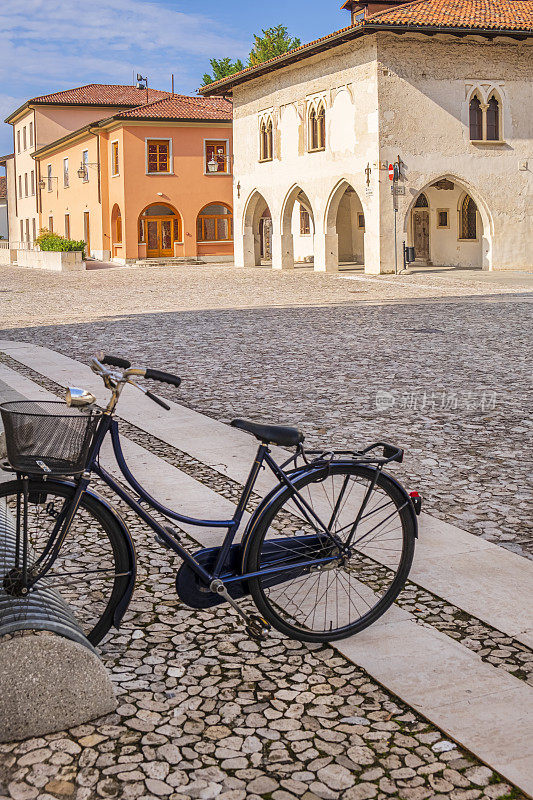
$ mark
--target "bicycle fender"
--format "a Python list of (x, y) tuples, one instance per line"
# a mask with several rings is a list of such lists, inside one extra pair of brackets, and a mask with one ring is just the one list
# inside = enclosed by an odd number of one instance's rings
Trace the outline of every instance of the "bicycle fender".
[[(137, 558), (134, 543), (126, 523), (116, 509), (107, 501), (101, 496), (89, 488), (84, 493), (88, 495), (96, 502), (105, 507), (106, 511), (112, 516), (119, 529), (127, 547), (128, 557), (128, 570), (130, 574), (128, 585), (114, 612), (113, 619), (113, 626), (118, 629), (131, 600), (135, 587), (137, 568)], [(57, 484), (70, 487), (77, 486), (74, 482), (67, 480), (55, 480), (46, 482), (51, 486)]]
[(419, 540), (419, 534), (418, 517), (414, 506), (413, 501), (408, 492), (405, 488), (394, 476), (387, 472), (388, 473), (383, 473), (395, 486), (404, 498), (410, 513), (413, 523), (415, 531), (415, 538)]

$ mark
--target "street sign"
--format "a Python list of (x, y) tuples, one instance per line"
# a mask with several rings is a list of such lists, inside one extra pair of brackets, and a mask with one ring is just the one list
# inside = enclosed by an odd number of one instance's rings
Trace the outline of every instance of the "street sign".
[(404, 196), (406, 194), (406, 190), (405, 186), (392, 185), (391, 190), (391, 194), (395, 196), (399, 196), (400, 195)]
[(390, 181), (393, 181), (395, 176), (394, 164), (389, 164), (389, 177)]

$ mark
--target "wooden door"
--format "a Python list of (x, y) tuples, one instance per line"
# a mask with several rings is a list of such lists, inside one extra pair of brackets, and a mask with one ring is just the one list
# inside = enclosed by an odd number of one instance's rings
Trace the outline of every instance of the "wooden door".
[(429, 213), (428, 209), (415, 209), (413, 212), (413, 239), (415, 250), (416, 258), (428, 261), (430, 256), (429, 223)]
[(159, 220), (160, 253), (160, 255), (166, 257), (173, 256), (173, 233), (172, 229), (173, 227), (172, 218)]
[(86, 255), (90, 257), (90, 219), (89, 212), (84, 212), (84, 239), (86, 243)]
[(158, 220), (154, 219), (147, 219), (145, 223), (146, 227), (147, 256), (151, 257), (159, 257), (159, 241)]

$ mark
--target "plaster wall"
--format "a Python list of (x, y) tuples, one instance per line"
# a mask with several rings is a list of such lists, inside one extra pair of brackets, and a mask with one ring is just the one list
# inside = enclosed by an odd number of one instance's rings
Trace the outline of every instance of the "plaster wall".
[[(234, 200), (235, 220), (236, 264), (251, 265), (257, 262), (256, 231), (253, 226), (254, 206), (262, 197), (268, 203), (273, 219), (273, 266), (290, 268), (303, 252), (298, 237), (283, 224), (282, 218), (287, 216), (287, 205), (295, 202), (296, 188), (303, 190), (309, 200), (315, 222), (314, 251), (315, 270), (327, 270), (336, 258), (336, 231), (330, 224), (336, 213), (329, 214), (331, 203), (338, 204), (341, 198), (334, 193), (337, 187), (348, 182), (355, 190), (369, 219), (377, 208), (378, 196), (375, 188), (366, 189), (365, 167), (376, 163), (371, 179), (377, 187), (378, 125), (376, 57), (376, 37), (367, 37), (234, 88), (235, 173), (238, 179)], [(323, 101), (326, 111), (326, 149), (322, 152), (308, 152), (307, 113), (311, 102)], [(273, 161), (263, 163), (259, 162), (259, 118), (267, 109), (272, 111), (275, 129)], [(373, 269), (379, 272), (379, 240), (377, 226), (367, 234), (377, 247), (368, 247)], [(292, 217), (292, 208), (288, 208), (288, 217)]]
[[(70, 238), (76, 240), (84, 240), (84, 213), (89, 212), (90, 252), (86, 254), (102, 258), (102, 253), (106, 248), (103, 242), (102, 207), (99, 201), (98, 182), (98, 169), (94, 166), (87, 168), (88, 181), (81, 179), (77, 173), (83, 158), (83, 151), (88, 150), (88, 162), (94, 165), (98, 163), (98, 150), (97, 137), (89, 134), (81, 140), (64, 146), (58, 151), (40, 158), (40, 170), (46, 184), (44, 189), (39, 189), (41, 206), (40, 227), (49, 229), (49, 218), (53, 217), (53, 231), (65, 237), (65, 215), (69, 215)], [(63, 186), (63, 158), (69, 158), (69, 187)], [(51, 181), (51, 190), (48, 189), (47, 174), (47, 165), (51, 165), (52, 175), (60, 179)]]
[[(383, 33), (378, 38), (378, 68), (380, 161), (387, 163), (402, 157), (406, 196), (399, 197), (399, 225), (401, 236), (411, 243), (409, 210), (420, 191), (440, 177), (447, 176), (463, 189), (468, 190), (478, 206), (483, 236), (479, 246), (458, 241), (456, 208), (457, 192), (452, 199), (449, 232), (435, 230), (435, 210), (444, 198), (449, 202), (451, 193), (430, 191), (432, 211), (431, 232), (434, 243), (432, 258), (435, 262), (465, 266), (476, 265), (487, 269), (530, 268), (533, 263), (533, 119), (532, 49), (531, 44), (501, 37), (489, 43), (479, 36), (461, 40), (446, 34), (429, 38), (419, 34), (400, 35)], [(495, 90), (501, 103), (501, 142), (476, 144), (469, 140), (468, 107), (471, 94), (476, 90), (487, 99)], [(381, 208), (381, 235), (384, 258), (391, 264), (394, 218), (390, 192), (383, 191)], [(383, 172), (382, 182), (386, 185), (386, 176)]]
[[(34, 160), (31, 155), (35, 152), (35, 145), (29, 146), (29, 127), (31, 122), (35, 127), (34, 112), (30, 109), (13, 125), (14, 147), (14, 171), (11, 177), (14, 183), (17, 198), (16, 209), (15, 241), (26, 241), (25, 229), (26, 225), (25, 221), (29, 220), (29, 231), (31, 240), (33, 229), (33, 220), (37, 229), (38, 225), (37, 188), (38, 177)], [(24, 235), (21, 240), (20, 221), (23, 219)], [(24, 149), (24, 139), (23, 134), (26, 129), (26, 146)], [(19, 134), (21, 143), (20, 152), (18, 148)], [(33, 191), (32, 193), (31, 176), (33, 172)], [(26, 193), (26, 175), (28, 188)], [(8, 173), (8, 183), (10, 177)]]
[[(139, 257), (138, 238), (138, 219), (143, 210), (151, 204), (168, 204), (178, 211), (182, 219), (183, 242), (175, 248), (175, 257), (189, 257), (222, 255), (231, 256), (233, 252), (233, 242), (197, 243), (197, 217), (202, 208), (211, 203), (222, 203), (232, 207), (233, 201), (233, 175), (220, 173), (206, 174), (205, 155), (205, 140), (228, 140), (228, 154), (233, 152), (231, 123), (206, 125), (205, 123), (137, 124), (130, 123), (123, 128), (123, 150), (126, 166), (123, 178), (117, 185), (117, 192), (113, 184), (114, 179), (110, 178), (110, 209), (116, 201), (122, 210), (124, 235), (125, 258), (129, 260)], [(148, 138), (172, 139), (171, 174), (148, 175), (146, 171), (146, 142)], [(110, 141), (117, 136), (112, 132), (108, 136)]]
[[(309, 199), (315, 220), (314, 253), (315, 269), (337, 269), (339, 259), (364, 259), (366, 272), (392, 272), (395, 267), (395, 214), (387, 166), (401, 157), (402, 169), (396, 226), (397, 257), (400, 265), (402, 240), (412, 244), (411, 211), (418, 194), (444, 176), (455, 183), (448, 230), (436, 230), (436, 210), (442, 206), (431, 188), (432, 259), (437, 263), (493, 269), (531, 268), (533, 247), (533, 117), (529, 112), (533, 99), (531, 44), (504, 37), (489, 42), (481, 37), (456, 38), (450, 35), (396, 34), (381, 32), (335, 48), (234, 88), (235, 173), (238, 179), (235, 196), (236, 264), (257, 264), (257, 206), (267, 202), (273, 219), (273, 267), (290, 268), (301, 257), (302, 247), (293, 222), (292, 231), (285, 221), (293, 214), (291, 206), (301, 188)], [(469, 138), (468, 107), (472, 91), (479, 91), (487, 101), (494, 90), (501, 104), (501, 142), (472, 143)], [(476, 242), (459, 241), (457, 203), (465, 190), (477, 203), (479, 236)], [(308, 152), (307, 111), (311, 103), (322, 101), (326, 109), (326, 149), (322, 152)], [(267, 112), (272, 115), (274, 126), (273, 160), (262, 164), (259, 160), (259, 121)], [(349, 186), (356, 190), (348, 206), (342, 192)], [(357, 225), (358, 210), (366, 217), (364, 230)]]
[(8, 240), (8, 209), (7, 200), (3, 199), (5, 200), (0, 200), (0, 238)]

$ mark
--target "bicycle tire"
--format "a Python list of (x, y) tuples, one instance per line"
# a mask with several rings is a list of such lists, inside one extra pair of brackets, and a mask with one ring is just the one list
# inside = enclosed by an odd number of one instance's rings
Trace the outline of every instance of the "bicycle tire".
[[(395, 508), (401, 527), (401, 552), (393, 576), (389, 574), (392, 568), (378, 562), (364, 554), (362, 545), (354, 557), (366, 565), (364, 569), (387, 573), (390, 584), (378, 601), (361, 616), (338, 628), (329, 627), (322, 630), (312, 630), (295, 620), (290, 621), (288, 611), (280, 612), (279, 601), (274, 601), (270, 578), (259, 576), (248, 580), (250, 592), (260, 614), (274, 627), (283, 634), (296, 640), (316, 643), (340, 640), (360, 632), (380, 618), (392, 605), (404, 586), (413, 561), (417, 528), (416, 517), (405, 492), (391, 476), (381, 472), (377, 477), (376, 489), (389, 499)], [(294, 517), (294, 513), (287, 509), (294, 492), (288, 487), (276, 496), (256, 521), (245, 545), (244, 570), (247, 574), (257, 572), (270, 566), (272, 538), (267, 539), (270, 531), (276, 543), (278, 534), (273, 526), (278, 518), (278, 528), (287, 531), (287, 522), (279, 518), (284, 510)], [(347, 462), (332, 462), (329, 467), (328, 476), (359, 479), (368, 485), (376, 476), (376, 468)], [(311, 468), (296, 478), (295, 487), (302, 492), (312, 485), (324, 484), (324, 470)], [(303, 570), (294, 582), (306, 580)], [(359, 589), (364, 585), (357, 579)], [(305, 612), (298, 609), (293, 614)], [(348, 607), (351, 602), (350, 589)], [(326, 588), (326, 606), (328, 601)], [(315, 558), (320, 555), (315, 552)]]
[[(122, 529), (106, 506), (93, 495), (85, 493), (67, 535), (49, 573), (35, 583), (35, 588), (56, 588), (69, 607), (83, 633), (92, 645), (99, 644), (112, 627), (116, 609), (129, 587), (131, 574), (134, 569), (127, 540)], [(70, 484), (52, 480), (30, 479), (28, 484), (29, 494), (29, 514), (34, 513), (36, 519), (44, 520), (46, 513), (50, 518), (50, 527), (60, 506), (73, 497), (76, 488)], [(0, 485), (0, 521), (7, 505), (11, 518), (16, 508), (16, 500), (21, 486), (16, 480)], [(78, 569), (80, 558), (87, 564), (98, 557), (109, 560), (109, 567), (105, 570), (100, 568), (87, 570), (85, 581)], [(37, 533), (30, 542), (32, 563), (36, 561), (46, 545), (45, 535), (38, 541)], [(10, 565), (6, 554), (10, 549), (4, 545), (0, 573), (2, 580)], [(5, 536), (7, 541), (7, 526), (3, 524), (0, 528), (0, 537)], [(21, 613), (24, 613), (24, 598), (19, 598)]]

